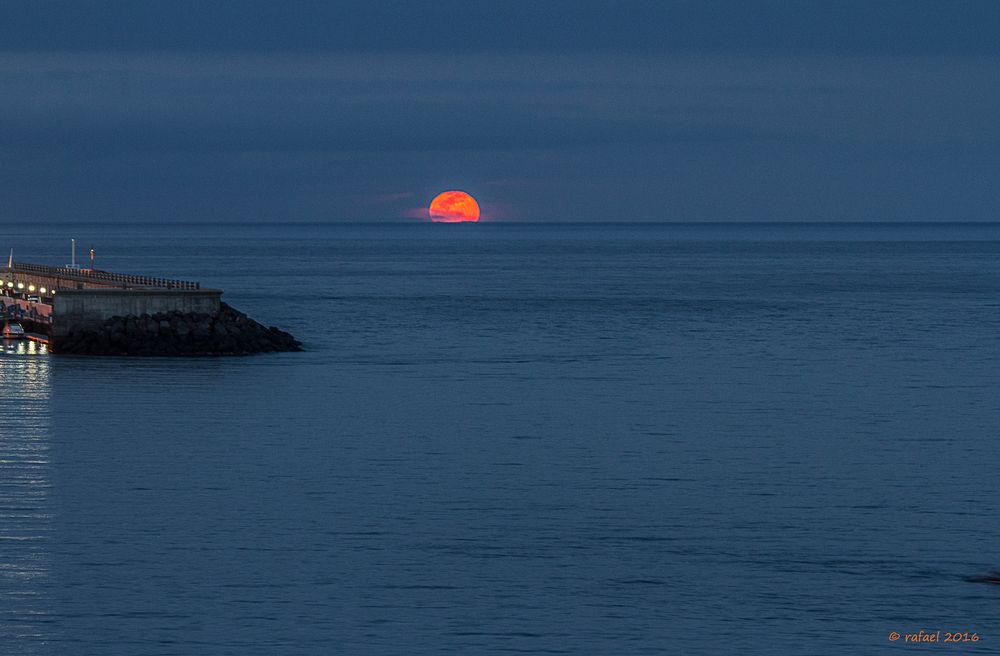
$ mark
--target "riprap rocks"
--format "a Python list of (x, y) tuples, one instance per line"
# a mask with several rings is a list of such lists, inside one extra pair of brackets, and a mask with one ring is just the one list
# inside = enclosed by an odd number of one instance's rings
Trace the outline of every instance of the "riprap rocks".
[(217, 314), (171, 312), (137, 316), (115, 316), (94, 327), (75, 329), (53, 341), (51, 347), (55, 353), (82, 355), (188, 356), (248, 355), (260, 353), (302, 351), (302, 345), (290, 334), (274, 327), (266, 327), (223, 302)]

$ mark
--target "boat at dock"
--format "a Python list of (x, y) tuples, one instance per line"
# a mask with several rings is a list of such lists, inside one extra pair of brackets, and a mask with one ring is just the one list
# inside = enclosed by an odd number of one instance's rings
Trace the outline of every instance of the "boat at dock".
[(2, 334), (2, 339), (25, 339), (25, 332), (22, 326), (18, 323), (11, 322), (5, 322)]

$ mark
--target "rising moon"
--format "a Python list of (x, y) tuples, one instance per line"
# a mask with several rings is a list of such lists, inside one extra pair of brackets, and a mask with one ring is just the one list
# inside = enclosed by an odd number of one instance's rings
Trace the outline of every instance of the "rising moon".
[(480, 209), (478, 204), (472, 196), (462, 191), (445, 191), (434, 198), (429, 207), (429, 216), (433, 222), (477, 222), (480, 217)]

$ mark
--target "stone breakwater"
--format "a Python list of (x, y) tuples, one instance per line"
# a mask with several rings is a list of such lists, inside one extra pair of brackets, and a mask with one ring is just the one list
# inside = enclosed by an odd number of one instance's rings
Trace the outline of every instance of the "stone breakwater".
[(266, 327), (222, 302), (220, 311), (216, 314), (171, 312), (137, 316), (115, 316), (94, 327), (74, 330), (52, 342), (52, 348), (55, 353), (85, 355), (190, 356), (246, 355), (259, 353), (301, 351), (303, 346), (289, 334), (274, 327)]

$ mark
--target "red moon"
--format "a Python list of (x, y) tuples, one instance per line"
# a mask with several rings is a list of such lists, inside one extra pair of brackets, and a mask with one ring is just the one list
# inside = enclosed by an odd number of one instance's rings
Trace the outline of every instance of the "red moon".
[(462, 191), (445, 191), (434, 198), (429, 207), (429, 216), (433, 222), (477, 222), (480, 217), (480, 209), (478, 204), (472, 196)]

